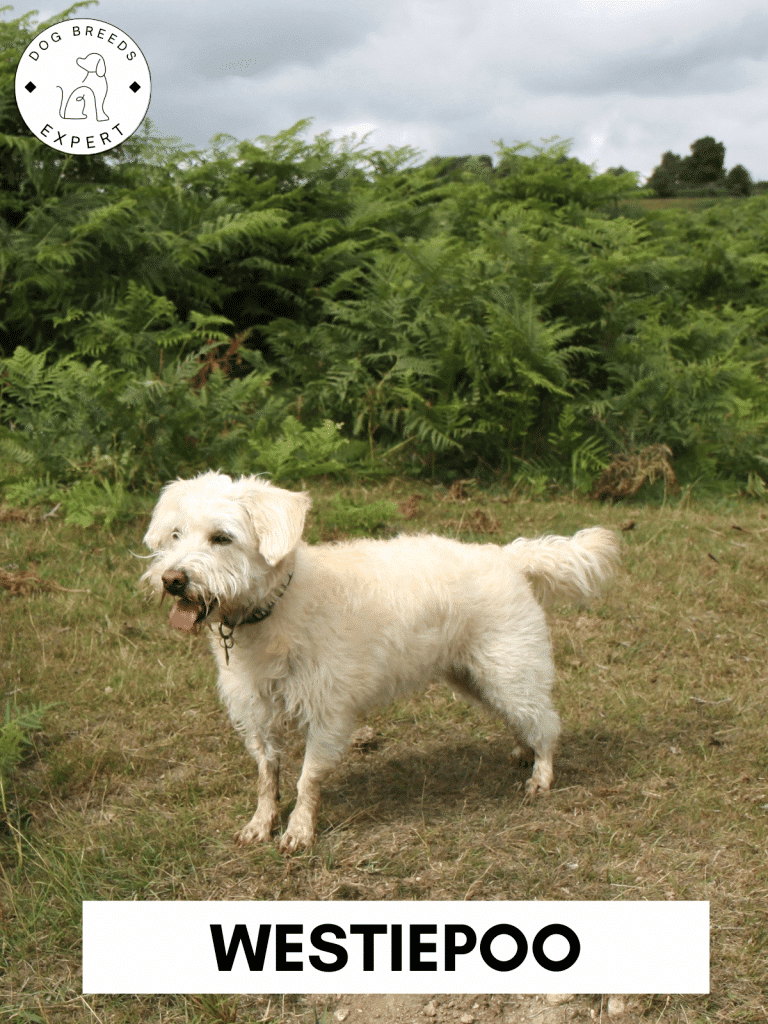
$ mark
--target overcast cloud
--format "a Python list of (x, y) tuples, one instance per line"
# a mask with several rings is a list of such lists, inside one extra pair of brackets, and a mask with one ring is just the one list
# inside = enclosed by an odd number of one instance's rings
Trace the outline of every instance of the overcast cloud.
[[(495, 153), (494, 142), (535, 141), (555, 135), (573, 140), (572, 154), (602, 170), (619, 165), (648, 175), (666, 149), (685, 155), (694, 139), (710, 134), (726, 145), (726, 167), (743, 164), (756, 180), (768, 180), (768, 9), (762, 0), (448, 0), (269, 0), (105, 0), (76, 14), (109, 22), (131, 35), (146, 56), (152, 75), (151, 118), (160, 132), (202, 149), (218, 131), (243, 139), (279, 132), (304, 117), (313, 117), (312, 134), (330, 129), (334, 136), (373, 130), (371, 145), (411, 145), (427, 156)], [(57, 15), (63, 6), (40, 8), (40, 20)], [(11, 18), (30, 9), (16, 5)]]

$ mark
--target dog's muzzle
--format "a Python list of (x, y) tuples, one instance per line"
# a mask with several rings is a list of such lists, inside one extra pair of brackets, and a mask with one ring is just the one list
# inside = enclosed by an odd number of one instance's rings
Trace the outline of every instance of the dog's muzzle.
[(172, 569), (162, 574), (163, 592), (163, 598), (166, 593), (179, 598), (172, 609), (169, 616), (169, 622), (172, 627), (184, 631), (193, 632), (201, 621), (206, 618), (211, 609), (202, 602), (189, 600), (183, 597), (190, 580), (184, 570)]

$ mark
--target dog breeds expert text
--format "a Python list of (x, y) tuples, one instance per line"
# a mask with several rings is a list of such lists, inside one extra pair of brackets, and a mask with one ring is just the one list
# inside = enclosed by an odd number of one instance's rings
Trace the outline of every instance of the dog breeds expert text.
[(212, 627), (211, 646), (219, 668), (218, 689), (232, 721), (258, 765), (258, 805), (252, 818), (237, 834), (238, 843), (268, 840), (279, 819), (278, 780), (281, 739), (289, 729), (302, 730), (306, 744), (296, 803), (278, 847), (288, 853), (314, 842), (322, 781), (343, 756), (363, 714), (375, 706), (424, 687), (432, 678), (443, 677), (461, 695), (503, 715), (519, 741), (521, 753), (533, 753), (534, 767), (525, 789), (530, 796), (550, 789), (560, 724), (551, 696), (554, 668), (544, 608), (554, 600), (584, 600), (596, 596), (614, 571), (619, 544), (612, 532), (596, 526), (569, 537), (520, 538), (505, 546), (464, 543), (430, 534), (307, 546), (301, 539), (310, 496), (281, 489), (257, 477), (234, 478), (210, 471), (190, 480), (177, 480), (162, 491), (144, 540), (155, 556), (143, 579), (177, 599), (169, 619), (174, 628), (196, 632), (204, 622)]

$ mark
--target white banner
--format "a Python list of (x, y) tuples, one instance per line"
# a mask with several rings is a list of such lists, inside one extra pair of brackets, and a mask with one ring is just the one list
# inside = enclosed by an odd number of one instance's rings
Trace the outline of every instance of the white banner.
[(709, 992), (709, 902), (595, 902), (149, 902), (83, 902), (83, 993), (112, 993), (619, 993), (690, 994)]

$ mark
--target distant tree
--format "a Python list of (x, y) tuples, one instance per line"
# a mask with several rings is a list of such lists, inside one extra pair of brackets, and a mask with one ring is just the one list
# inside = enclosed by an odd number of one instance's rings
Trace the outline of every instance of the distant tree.
[(620, 165), (619, 167), (612, 167), (608, 168), (605, 172), (607, 174), (611, 174), (618, 177), (624, 174), (630, 173), (627, 169)]
[(658, 167), (649, 179), (648, 184), (655, 192), (658, 197), (665, 198), (674, 197), (677, 193), (677, 182), (668, 170), (662, 167)]
[(466, 171), (477, 174), (487, 174), (493, 172), (493, 162), (491, 156), (485, 155), (472, 155), (457, 157), (446, 157), (436, 156), (427, 160), (424, 166), (435, 169), (438, 178), (461, 182), (463, 173)]
[(744, 196), (748, 196), (752, 194), (753, 188), (753, 183), (750, 174), (741, 164), (736, 164), (728, 173), (725, 179), (725, 186), (727, 190), (731, 195)]
[(660, 164), (653, 171), (647, 182), (648, 186), (654, 189), (657, 195), (661, 197), (671, 197), (676, 195), (679, 183), (680, 168), (683, 162), (681, 156), (667, 150), (662, 156)]
[(686, 157), (682, 160), (679, 172), (679, 179), (681, 183), (691, 187), (699, 187), (719, 183), (724, 179), (725, 147), (723, 143), (716, 142), (714, 138), (708, 136), (696, 140), (691, 146), (691, 155)]
[(471, 157), (468, 162), (470, 169), (481, 168), (488, 170), (493, 170), (493, 161), (490, 155), (486, 154)]
[(687, 189), (721, 185), (725, 184), (725, 145), (708, 136), (697, 140), (690, 146), (691, 154), (683, 158), (670, 151), (664, 152), (659, 165), (653, 171), (647, 183), (660, 196), (674, 196), (680, 188)]
[(667, 150), (662, 156), (661, 165), (672, 177), (676, 181), (678, 181), (683, 161), (679, 155)]

